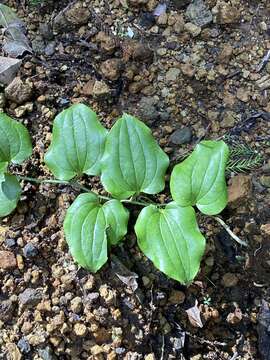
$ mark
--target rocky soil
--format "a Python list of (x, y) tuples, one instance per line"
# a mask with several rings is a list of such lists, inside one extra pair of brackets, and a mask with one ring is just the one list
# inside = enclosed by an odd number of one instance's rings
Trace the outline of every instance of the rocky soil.
[[(131, 230), (124, 243), (115, 249), (107, 265), (95, 275), (78, 268), (69, 255), (62, 228), (65, 211), (78, 193), (66, 186), (36, 185), (25, 182), (21, 200), (16, 211), (0, 222), (0, 359), (122, 359), (126, 360), (183, 359), (247, 360), (270, 359), (270, 310), (270, 106), (270, 42), (270, 1), (244, 0), (173, 0), (162, 3), (155, 0), (16, 1), (8, 0), (5, 4), (11, 6), (25, 23), (33, 54), (23, 53), (19, 71), (13, 81), (0, 87), (0, 109), (26, 125), (32, 135), (34, 150), (31, 159), (22, 166), (13, 167), (15, 173), (35, 177), (51, 177), (42, 160), (50, 142), (53, 117), (69, 104), (82, 102), (94, 108), (107, 127), (111, 127), (115, 119), (125, 111), (138, 116), (148, 125), (173, 163), (177, 162), (203, 138), (215, 140), (224, 136), (229, 144), (247, 144), (263, 157), (263, 165), (244, 174), (228, 173), (230, 199), (228, 208), (220, 215), (234, 233), (248, 243), (248, 247), (240, 246), (213, 218), (200, 216), (199, 224), (208, 242), (200, 273), (192, 285), (186, 288), (164, 276), (139, 252), (134, 234)], [(84, 177), (85, 184), (100, 190), (99, 179)], [(131, 207), (133, 223), (139, 210)], [(158, 199), (165, 200), (169, 193), (165, 191)]]

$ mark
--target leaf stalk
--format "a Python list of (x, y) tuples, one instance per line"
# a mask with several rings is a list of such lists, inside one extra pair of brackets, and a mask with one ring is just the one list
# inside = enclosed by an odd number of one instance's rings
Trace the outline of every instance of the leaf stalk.
[[(93, 191), (89, 188), (77, 182), (52, 179), (40, 179), (18, 175), (16, 175), (18, 179), (18, 180), (27, 181), (34, 183), (41, 184), (46, 184), (46, 183), (50, 184), (54, 184), (67, 185), (72, 187), (75, 189), (79, 189), (85, 192), (91, 192)], [(149, 200), (149, 204), (148, 202), (132, 200), (128, 199), (120, 200), (122, 201), (120, 202), (134, 205), (145, 206), (154, 205), (158, 207), (165, 206), (163, 204), (153, 203), (153, 202)], [(107, 196), (100, 195), (96, 193), (95, 193), (100, 199), (105, 200), (111, 200), (114, 198)]]

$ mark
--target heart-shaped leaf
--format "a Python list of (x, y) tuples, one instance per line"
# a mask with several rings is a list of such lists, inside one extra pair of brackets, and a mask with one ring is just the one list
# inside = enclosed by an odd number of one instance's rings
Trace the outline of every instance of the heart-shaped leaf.
[(5, 113), (0, 113), (0, 162), (11, 162), (16, 164), (20, 164), (30, 156), (32, 152), (32, 147), (30, 138), (29, 133), (25, 126), (9, 117)]
[(135, 231), (138, 238), (138, 243), (140, 248), (147, 257), (153, 262), (156, 267), (170, 277), (184, 284), (190, 283), (196, 275), (199, 269), (200, 261), (205, 249), (205, 240), (199, 229), (196, 221), (195, 212), (192, 207), (181, 207), (173, 202), (167, 205), (164, 209), (151, 205), (143, 209), (138, 218), (135, 227)]
[(196, 205), (203, 214), (213, 215), (217, 214), (223, 210), (227, 203), (227, 188), (225, 178), (225, 171), (226, 165), (229, 155), (229, 150), (227, 145), (222, 141), (203, 141), (198, 144), (192, 154), (185, 160), (181, 163), (175, 166), (172, 172), (170, 184), (171, 193), (174, 200), (181, 206), (191, 206)]
[(107, 137), (104, 154), (102, 161), (102, 171), (101, 180), (106, 190), (117, 198), (124, 199), (141, 192), (152, 194), (162, 191), (165, 185), (165, 173), (169, 163), (168, 157), (158, 145), (153, 137), (149, 128), (143, 123), (131, 115), (125, 114), (117, 120)]
[(67, 212), (64, 223), (64, 228), (65, 234), (69, 247), (71, 253), (74, 259), (83, 267), (91, 271), (95, 272), (101, 268), (107, 260), (107, 246), (106, 225), (106, 221), (104, 213), (96, 195), (92, 194), (83, 194), (78, 196)]
[(65, 234), (69, 247), (71, 253), (74, 259), (83, 267), (93, 272), (98, 270), (107, 262), (107, 252), (108, 246), (117, 244), (127, 232), (128, 212), (118, 200), (111, 200), (103, 205), (99, 203), (98, 197), (93, 193), (86, 193), (78, 196), (67, 212), (64, 223), (64, 228)]
[(69, 180), (73, 178), (77, 175), (79, 176), (83, 174), (92, 175), (98, 175), (100, 172), (100, 160), (103, 154), (105, 140), (107, 132), (105, 128), (100, 123), (95, 112), (85, 105), (81, 104), (76, 104), (63, 111), (55, 118), (53, 128), (52, 142), (45, 156), (45, 162), (56, 178), (63, 180)]
[(17, 179), (14, 175), (7, 174), (1, 175), (0, 188), (0, 217), (3, 217), (8, 215), (15, 209), (20, 198), (21, 192), (21, 188), (19, 183)]

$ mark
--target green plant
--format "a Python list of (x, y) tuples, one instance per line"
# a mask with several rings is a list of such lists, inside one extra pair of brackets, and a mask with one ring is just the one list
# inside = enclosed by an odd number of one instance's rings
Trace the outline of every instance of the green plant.
[(203, 297), (203, 304), (206, 305), (210, 306), (212, 301), (211, 297), (207, 294), (207, 295)]
[[(224, 141), (229, 144), (230, 156), (226, 166), (226, 174), (235, 173), (235, 174), (242, 173), (246, 173), (250, 171), (254, 170), (263, 165), (264, 159), (258, 152), (249, 146), (245, 144), (238, 143), (232, 140), (230, 136), (224, 136)], [(188, 157), (191, 154), (192, 150), (188, 150), (182, 154), (177, 160), (182, 161)]]
[(254, 150), (249, 146), (245, 144), (235, 144), (231, 146), (230, 151), (230, 158), (228, 161), (226, 169), (227, 172), (242, 173), (240, 172), (245, 173), (249, 171), (253, 170), (259, 167), (263, 164), (263, 157)]
[[(95, 273), (106, 263), (109, 249), (122, 241), (127, 232), (129, 213), (123, 204), (129, 204), (143, 206), (135, 225), (135, 230), (140, 248), (156, 267), (170, 277), (184, 284), (189, 284), (197, 274), (205, 247), (205, 238), (201, 233), (197, 224), (194, 206), (206, 215), (215, 215), (222, 211), (227, 203), (227, 190), (225, 180), (225, 169), (229, 154), (228, 146), (222, 141), (202, 141), (188, 158), (174, 167), (171, 175), (170, 186), (173, 201), (166, 204), (158, 204), (147, 198), (141, 202), (142, 194), (157, 194), (165, 188), (165, 174), (169, 164), (169, 159), (154, 139), (149, 128), (135, 117), (125, 114), (117, 120), (109, 132), (101, 124), (95, 113), (88, 107), (82, 104), (77, 104), (61, 112), (54, 120), (51, 144), (45, 156), (45, 163), (57, 179), (39, 179), (10, 175), (8, 171), (8, 163), (22, 163), (31, 153), (30, 137), (25, 127), (4, 114), (0, 114), (0, 216), (6, 216), (14, 210), (20, 197), (20, 185), (18, 180), (67, 184), (86, 191), (77, 197), (68, 210), (64, 222), (64, 231), (71, 254), (79, 265)], [(77, 181), (83, 175), (101, 175), (101, 182), (109, 196), (99, 195)]]

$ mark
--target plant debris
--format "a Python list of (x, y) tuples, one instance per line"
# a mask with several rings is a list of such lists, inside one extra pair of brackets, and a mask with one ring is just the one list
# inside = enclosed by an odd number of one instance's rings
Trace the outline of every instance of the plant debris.
[(23, 55), (27, 52), (32, 54), (32, 50), (28, 40), (25, 34), (26, 32), (25, 27), (23, 23), (15, 14), (10, 8), (0, 3), (0, 25), (5, 29), (3, 29), (5, 40), (3, 47), (4, 52), (10, 56), (16, 58)]

